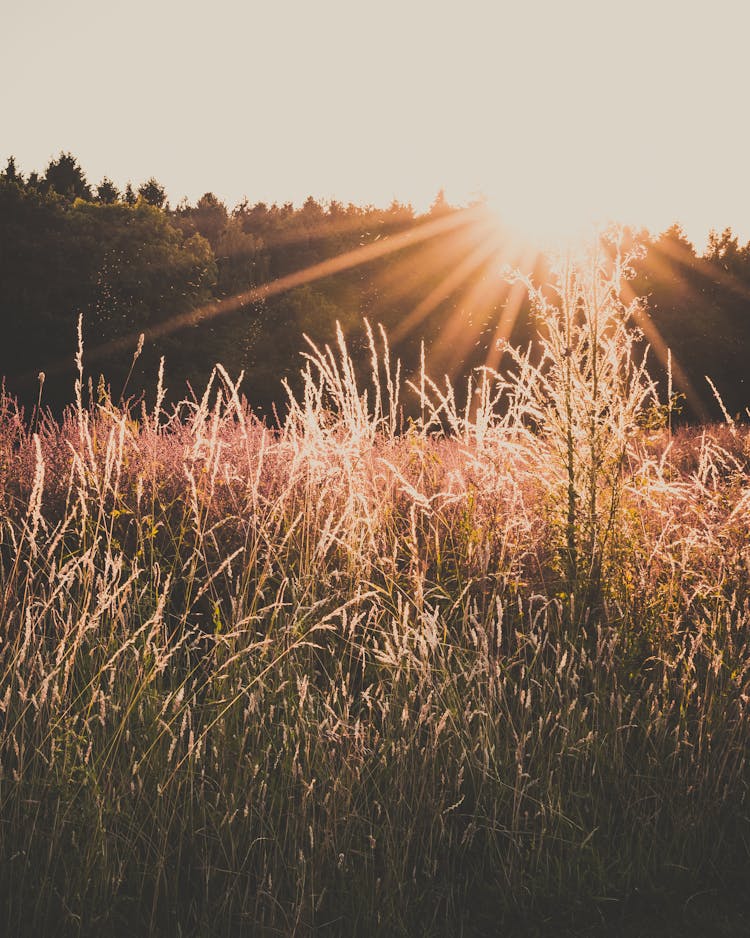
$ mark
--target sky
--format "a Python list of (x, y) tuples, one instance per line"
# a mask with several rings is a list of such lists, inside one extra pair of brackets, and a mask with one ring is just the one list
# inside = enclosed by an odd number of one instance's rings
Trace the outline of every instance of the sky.
[(232, 206), (241, 200), (301, 203), (307, 196), (387, 206), (394, 198), (426, 209), (441, 187), (455, 204), (484, 194), (507, 222), (531, 233), (551, 234), (611, 218), (660, 230), (677, 221), (698, 245), (710, 229), (731, 226), (744, 242), (750, 238), (750, 124), (748, 120), (750, 3), (688, 0), (523, 0), (513, 1), (367, 0), (211, 0), (134, 0), (126, 5), (105, 0), (41, 0), (8, 4), (0, 37), (0, 162), (13, 154), (21, 171), (40, 170), (62, 150), (75, 154), (93, 184), (107, 174), (119, 187), (155, 176), (166, 188), (172, 204), (212, 191)]

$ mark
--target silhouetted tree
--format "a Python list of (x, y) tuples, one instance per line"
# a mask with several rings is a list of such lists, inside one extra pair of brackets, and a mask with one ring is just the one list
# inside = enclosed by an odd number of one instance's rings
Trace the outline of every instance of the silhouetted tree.
[(214, 250), (227, 223), (228, 213), (225, 205), (213, 192), (206, 192), (198, 201), (194, 208), (189, 206), (180, 212), (181, 221), (187, 230), (194, 230), (207, 239)]
[(119, 190), (109, 178), (105, 176), (97, 188), (97, 200), (104, 204), (114, 204), (119, 200), (120, 196)]
[(324, 211), (321, 205), (316, 201), (314, 197), (309, 196), (304, 203), (300, 211), (302, 218), (310, 222), (319, 222), (323, 217)]
[(90, 201), (92, 196), (90, 187), (82, 170), (73, 154), (61, 152), (60, 156), (55, 160), (51, 160), (46, 169), (44, 180), (46, 185), (65, 198), (71, 201), (78, 197)]
[(438, 192), (430, 207), (429, 212), (430, 216), (439, 216), (450, 212), (452, 209), (447, 200), (445, 195), (445, 191), (442, 187)]
[(152, 177), (139, 187), (138, 194), (149, 204), (158, 208), (163, 208), (166, 201), (166, 191), (162, 185), (153, 177)]
[(736, 272), (743, 260), (742, 253), (737, 237), (733, 235), (731, 228), (725, 228), (720, 235), (713, 228), (709, 234), (707, 247), (704, 256), (709, 262), (721, 268), (725, 271)]
[(3, 175), (8, 182), (23, 185), (23, 177), (17, 170), (14, 156), (10, 155), (8, 159)]

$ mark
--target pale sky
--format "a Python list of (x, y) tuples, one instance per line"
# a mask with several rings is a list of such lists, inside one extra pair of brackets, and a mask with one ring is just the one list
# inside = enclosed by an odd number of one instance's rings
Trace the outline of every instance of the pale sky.
[(658, 230), (678, 220), (694, 240), (702, 243), (709, 228), (731, 225), (744, 241), (750, 239), (750, 54), (750, 2), (651, 0), (530, 0), (482, 2), (475, 0), (366, 0), (211, 0), (132, 0), (128, 5), (99, 0), (6, 2), (0, 37), (0, 162), (13, 153), (21, 171), (42, 170), (62, 149), (76, 154), (92, 184), (108, 174), (119, 187), (154, 176), (165, 185), (172, 203), (212, 190), (232, 206), (242, 199), (300, 203), (307, 196), (381, 205), (397, 198), (424, 209), (442, 186), (451, 201), (462, 202), (483, 191), (510, 222), (530, 230), (555, 231), (610, 216)]

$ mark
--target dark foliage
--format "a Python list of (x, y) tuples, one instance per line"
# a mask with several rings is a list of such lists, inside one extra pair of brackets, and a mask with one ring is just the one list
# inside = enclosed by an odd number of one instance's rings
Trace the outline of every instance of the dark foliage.
[[(362, 348), (362, 317), (384, 324), (407, 373), (416, 371), (423, 338), (435, 377), (447, 374), (459, 387), (476, 366), (502, 364), (502, 339), (524, 345), (535, 332), (523, 297), (516, 318), (507, 315), (519, 298), (501, 277), (500, 266), (517, 262), (510, 244), (486, 252), (487, 230), (470, 214), (449, 206), (440, 192), (427, 215), (416, 216), (410, 206), (394, 202), (387, 210), (309, 199), (301, 206), (243, 202), (231, 210), (211, 191), (196, 202), (169, 209), (164, 188), (154, 177), (121, 193), (106, 176), (93, 191), (75, 157), (62, 152), (43, 173), (24, 177), (11, 156), (0, 178), (0, 305), (4, 339), (0, 353), (0, 371), (8, 387), (29, 409), (38, 401), (38, 372), (46, 373), (42, 403), (57, 412), (71, 397), (77, 319), (83, 315), (86, 368), (95, 387), (103, 373), (115, 398), (122, 392), (141, 333), (145, 335), (144, 350), (127, 382), (126, 395), (138, 397), (153, 388), (160, 356), (165, 355), (167, 384), (177, 398), (187, 384), (201, 386), (218, 360), (234, 375), (245, 372), (242, 390), (256, 410), (268, 416), (285, 403), (281, 379), (296, 382), (306, 334), (318, 344), (332, 341), (339, 320), (353, 349)], [(653, 348), (650, 366), (667, 390), (666, 348), (671, 348), (674, 391), (684, 394), (683, 420), (722, 416), (705, 376), (711, 376), (731, 414), (743, 414), (750, 401), (744, 357), (749, 341), (750, 245), (741, 246), (729, 230), (712, 236), (702, 257), (676, 226), (655, 238), (642, 231), (631, 234), (644, 248), (633, 287), (648, 300), (649, 318), (640, 325)], [(321, 264), (362, 251), (351, 265), (339, 263), (329, 272)], [(285, 288), (266, 293), (262, 287), (280, 280)], [(380, 250), (390, 237), (396, 250)]]

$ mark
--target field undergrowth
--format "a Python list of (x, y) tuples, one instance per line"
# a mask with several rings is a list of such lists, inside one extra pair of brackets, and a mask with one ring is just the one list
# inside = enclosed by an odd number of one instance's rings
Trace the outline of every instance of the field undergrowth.
[[(585, 301), (548, 309), (541, 366), (518, 353), (510, 377), (484, 373), (466, 411), (457, 410), (452, 392), (421, 375), (407, 388), (375, 336), (369, 391), (358, 382), (345, 347), (310, 352), (305, 391), (278, 430), (256, 421), (221, 368), (202, 399), (139, 414), (106, 398), (85, 406), (82, 383), (64, 420), (25, 422), (7, 397), (0, 408), (0, 932), (9, 935), (414, 935), (617, 934), (634, 914), (643, 934), (659, 934), (659, 909), (689, 935), (690, 917), (705, 914), (715, 934), (735, 934), (750, 868), (748, 823), (750, 650), (750, 435), (738, 425), (673, 431), (643, 368), (633, 362), (627, 310), (597, 272), (598, 281), (561, 281), (561, 295)], [(400, 417), (400, 395), (415, 395), (420, 416), (406, 424)], [(715, 911), (733, 894), (731, 922)]]

